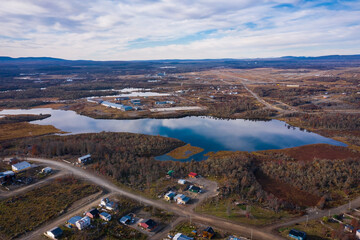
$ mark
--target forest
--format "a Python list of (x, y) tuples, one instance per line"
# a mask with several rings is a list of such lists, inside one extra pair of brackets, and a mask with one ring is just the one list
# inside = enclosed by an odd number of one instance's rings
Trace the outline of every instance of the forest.
[(198, 162), (156, 161), (153, 156), (163, 155), (173, 149), (186, 144), (178, 140), (158, 136), (124, 133), (111, 133), (104, 132), (96, 134), (86, 134), (63, 136), (49, 136), (2, 142), (0, 146), (2, 155), (10, 155), (22, 149), (22, 154), (29, 154), (34, 156), (70, 159), (74, 160), (81, 155), (91, 153), (95, 162), (87, 167), (138, 191), (143, 191), (147, 189), (160, 178), (165, 176), (168, 170), (174, 170), (177, 177), (185, 177), (191, 170), (201, 175), (214, 177), (218, 180), (220, 187), (219, 198), (235, 197), (240, 200), (264, 205), (276, 210), (281, 209), (299, 209), (304, 205), (293, 198), (288, 198), (284, 192), (278, 194), (269, 190), (268, 186), (263, 185), (263, 177), (267, 178), (276, 185), (284, 185), (284, 190), (296, 193), (301, 191), (312, 196), (320, 207), (327, 207), (326, 203), (337, 198), (331, 191), (341, 191), (349, 194), (358, 188), (360, 176), (359, 159), (351, 158), (339, 160), (316, 159), (312, 161), (297, 161), (285, 154), (278, 154), (274, 155), (243, 152), (221, 152), (211, 155), (208, 160)]

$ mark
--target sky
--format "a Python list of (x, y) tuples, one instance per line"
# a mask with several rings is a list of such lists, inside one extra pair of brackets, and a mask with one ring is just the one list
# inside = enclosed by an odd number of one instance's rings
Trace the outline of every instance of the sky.
[(79, 59), (96, 60), (129, 60), (176, 59), (261, 58), (287, 56), (316, 56), (338, 54), (360, 54), (360, 0), (158, 0), (63, 0), (59, 1), (49, 0), (0, 0), (0, 56), (23, 57), (54, 57), (75, 60)]

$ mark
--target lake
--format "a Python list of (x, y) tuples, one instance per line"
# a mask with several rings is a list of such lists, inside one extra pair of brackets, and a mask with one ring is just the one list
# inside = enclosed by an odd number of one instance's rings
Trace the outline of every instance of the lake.
[[(313, 133), (306, 131), (302, 131), (298, 128), (289, 126), (284, 122), (276, 120), (266, 121), (255, 121), (239, 119), (233, 120), (228, 120), (216, 119), (208, 117), (187, 117), (176, 119), (154, 119), (120, 120), (96, 119), (80, 115), (73, 111), (57, 110), (46, 108), (37, 108), (39, 109), (21, 110), (6, 110), (0, 111), (0, 115), (11, 114), (51, 114), (51, 117), (41, 120), (33, 121), (32, 123), (43, 125), (52, 125), (61, 130), (72, 134), (85, 133), (95, 133), (103, 131), (116, 132), (125, 132), (138, 133), (176, 138), (192, 145), (203, 148), (204, 152), (195, 155), (183, 161), (188, 161), (192, 159), (199, 161), (207, 158), (203, 154), (213, 151), (229, 150), (230, 151), (253, 151), (273, 149), (282, 149), (310, 144), (323, 143), (341, 146), (347, 146), (344, 143)], [(158, 160), (175, 160), (166, 155), (157, 157)]]

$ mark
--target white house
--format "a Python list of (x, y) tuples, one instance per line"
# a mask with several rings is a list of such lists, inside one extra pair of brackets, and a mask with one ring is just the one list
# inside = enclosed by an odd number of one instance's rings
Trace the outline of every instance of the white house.
[(88, 227), (91, 223), (91, 219), (87, 216), (86, 216), (82, 218), (75, 223), (76, 227), (80, 230), (82, 230)]
[(31, 164), (25, 161), (21, 162), (20, 162), (16, 164), (12, 165), (12, 171), (17, 172), (18, 172), (31, 168)]
[(178, 233), (171, 239), (176, 240), (193, 240), (194, 238), (189, 237), (181, 233)]

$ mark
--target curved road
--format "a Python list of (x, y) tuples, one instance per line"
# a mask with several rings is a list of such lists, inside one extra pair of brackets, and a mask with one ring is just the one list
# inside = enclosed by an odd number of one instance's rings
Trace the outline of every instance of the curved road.
[(206, 215), (199, 214), (192, 211), (183, 207), (172, 204), (167, 204), (162, 201), (153, 200), (127, 191), (122, 189), (109, 181), (96, 175), (92, 173), (66, 163), (47, 159), (33, 158), (28, 158), (28, 160), (36, 162), (45, 163), (52, 166), (55, 166), (60, 169), (66, 170), (71, 172), (75, 175), (86, 180), (94, 183), (104, 188), (113, 193), (119, 194), (135, 200), (145, 204), (176, 213), (178, 215), (193, 221), (197, 221), (231, 232), (250, 237), (251, 234), (253, 239), (270, 240), (285, 239), (281, 237), (276, 235), (275, 235), (268, 231), (255, 227), (242, 224), (234, 223), (214, 216)]

